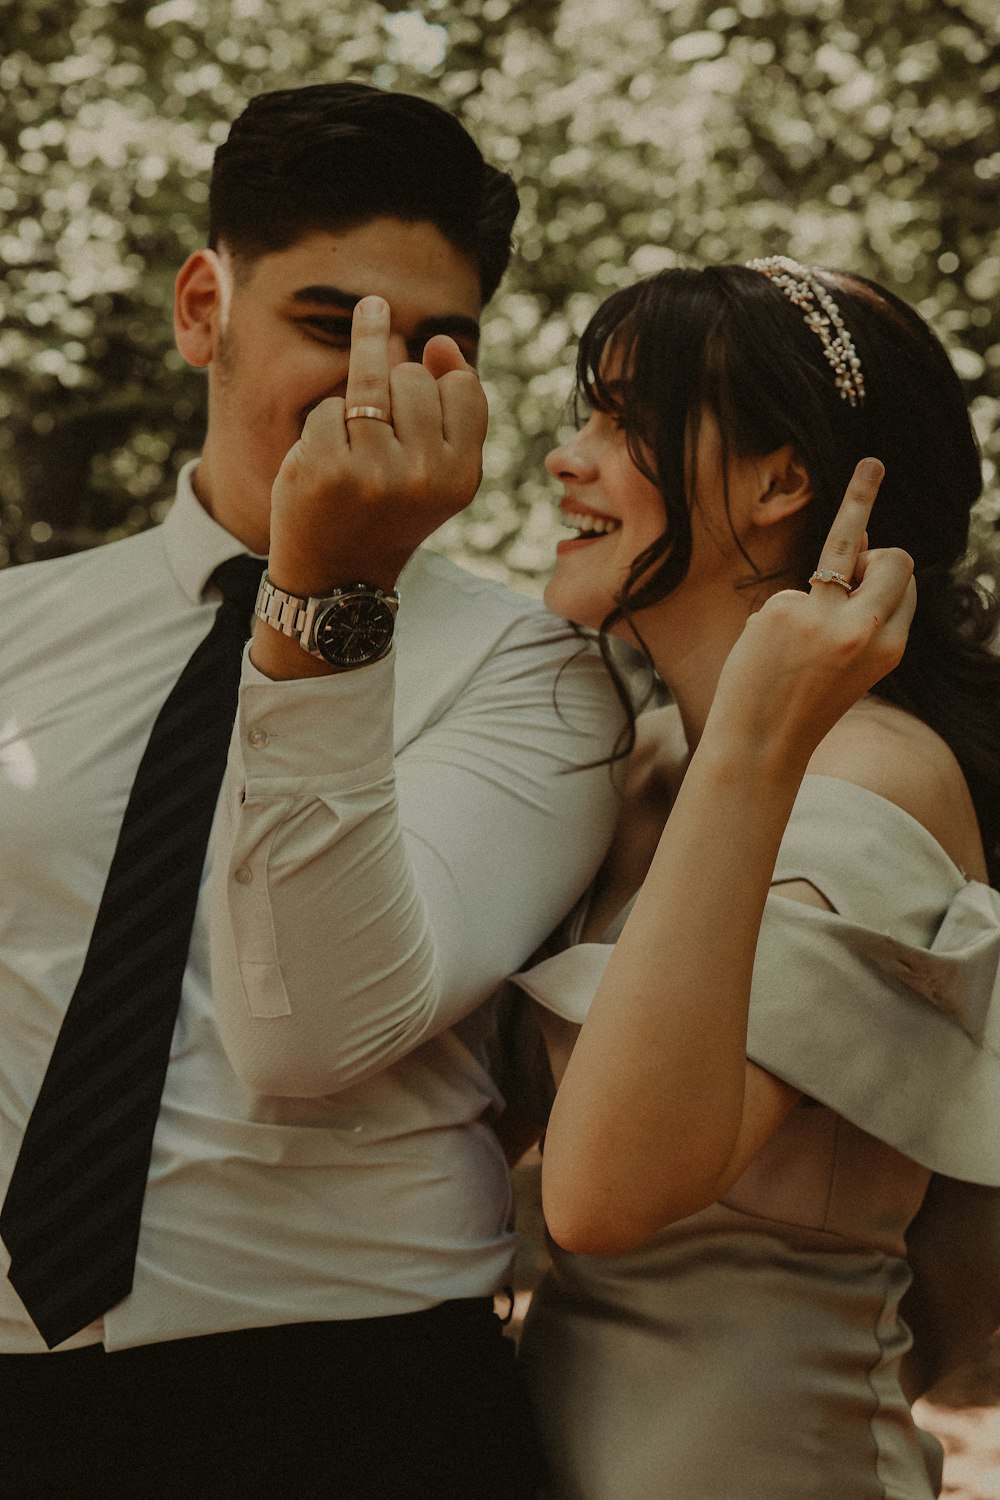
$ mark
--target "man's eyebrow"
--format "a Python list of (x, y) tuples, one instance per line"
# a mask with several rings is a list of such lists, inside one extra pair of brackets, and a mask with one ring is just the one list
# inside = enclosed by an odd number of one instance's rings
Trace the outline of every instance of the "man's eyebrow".
[[(435, 334), (442, 333), (457, 337), (464, 337), (478, 344), (481, 330), (477, 320), (462, 314), (443, 314), (423, 320), (415, 327), (411, 343), (422, 343)], [(351, 313), (363, 294), (353, 293), (329, 284), (318, 284), (299, 288), (291, 294), (291, 300), (296, 304), (317, 305), (333, 308), (343, 313)]]
[(477, 345), (480, 338), (481, 331), (478, 321), (465, 315), (455, 314), (445, 314), (422, 321), (414, 330), (413, 341), (423, 343), (436, 334), (445, 334), (457, 337), (465, 337)]
[(322, 284), (303, 287), (292, 293), (291, 300), (296, 303), (317, 304), (333, 307), (350, 313), (361, 299), (359, 294), (351, 293), (331, 285)]

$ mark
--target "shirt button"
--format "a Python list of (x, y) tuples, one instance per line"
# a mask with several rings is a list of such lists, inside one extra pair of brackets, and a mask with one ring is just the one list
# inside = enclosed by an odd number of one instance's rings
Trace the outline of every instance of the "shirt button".
[(264, 728), (254, 727), (248, 732), (248, 741), (251, 746), (258, 748), (264, 748), (269, 742), (269, 734)]
[(253, 877), (252, 871), (247, 867), (241, 867), (235, 873), (234, 879), (241, 885), (246, 886), (252, 883)]

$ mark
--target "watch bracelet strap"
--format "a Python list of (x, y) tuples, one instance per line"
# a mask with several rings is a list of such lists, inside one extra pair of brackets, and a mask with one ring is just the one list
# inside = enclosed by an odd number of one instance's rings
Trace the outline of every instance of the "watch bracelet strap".
[(319, 599), (302, 597), (287, 593), (273, 585), (266, 573), (262, 576), (254, 611), (255, 616), (286, 636), (307, 639)]

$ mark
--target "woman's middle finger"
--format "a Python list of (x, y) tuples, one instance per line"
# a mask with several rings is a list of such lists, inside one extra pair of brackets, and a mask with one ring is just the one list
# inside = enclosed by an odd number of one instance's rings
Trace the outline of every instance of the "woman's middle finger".
[(815, 571), (809, 581), (811, 586), (825, 588), (832, 586), (848, 591), (852, 585), (858, 557), (866, 546), (866, 528), (884, 473), (884, 466), (876, 459), (864, 459), (856, 467), (822, 549)]

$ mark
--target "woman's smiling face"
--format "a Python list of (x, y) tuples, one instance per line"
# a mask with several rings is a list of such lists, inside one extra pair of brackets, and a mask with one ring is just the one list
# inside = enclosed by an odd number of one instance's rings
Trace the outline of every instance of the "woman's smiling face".
[(663, 533), (666, 517), (660, 490), (638, 469), (629, 450), (627, 432), (616, 411), (593, 408), (583, 426), (569, 440), (552, 451), (545, 460), (548, 472), (563, 485), (564, 493), (560, 504), (563, 520), (573, 533), (558, 544), (556, 569), (544, 592), (546, 605), (555, 614), (597, 629), (614, 607), (634, 559)]
[[(573, 534), (558, 544), (555, 570), (544, 592), (545, 603), (552, 613), (597, 630), (615, 608), (635, 560), (661, 539), (668, 528), (668, 512), (660, 488), (638, 467), (630, 452), (629, 433), (617, 410), (594, 407), (578, 432), (548, 455), (545, 468), (563, 485), (562, 517)], [(744, 543), (755, 529), (754, 516), (767, 485), (764, 460), (725, 455), (719, 423), (712, 412), (703, 408), (694, 423), (689, 421), (686, 462), (690, 527), (690, 555), (682, 574), (662, 597), (639, 612), (643, 634), (653, 627), (653, 616), (674, 626), (681, 617), (715, 609), (736, 590), (749, 565)], [(617, 620), (610, 631), (634, 642), (634, 633), (625, 620)], [(605, 387), (612, 398), (621, 383), (612, 374)], [(669, 546), (660, 550), (654, 568), (669, 556)], [(769, 566), (780, 558), (762, 553)], [(759, 531), (753, 546), (761, 545)]]

